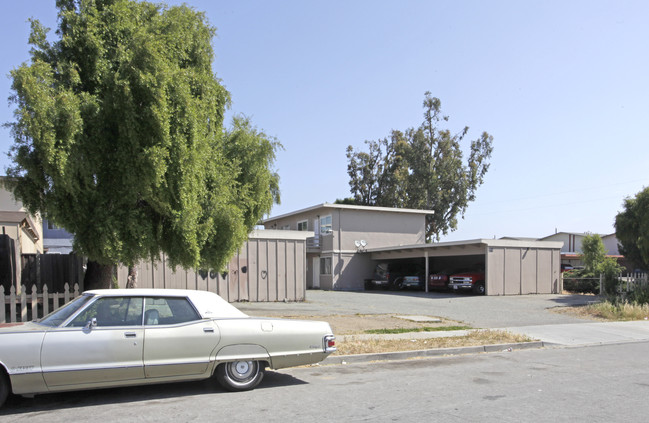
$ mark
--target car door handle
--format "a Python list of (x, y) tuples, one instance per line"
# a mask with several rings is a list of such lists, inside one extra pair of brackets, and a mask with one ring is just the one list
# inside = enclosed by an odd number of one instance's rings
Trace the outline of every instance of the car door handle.
[(206, 327), (204, 327), (203, 330), (204, 332), (209, 333), (214, 333), (214, 328)]
[(136, 333), (134, 332), (125, 332), (125, 334), (124, 334), (126, 338), (134, 338), (136, 337)]

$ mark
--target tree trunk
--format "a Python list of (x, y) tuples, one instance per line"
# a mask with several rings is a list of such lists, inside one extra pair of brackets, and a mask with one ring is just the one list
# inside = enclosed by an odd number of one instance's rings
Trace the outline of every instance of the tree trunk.
[(101, 289), (111, 289), (113, 273), (113, 265), (106, 265), (100, 264), (94, 261), (88, 260), (87, 267), (84, 279), (84, 290)]
[(127, 289), (133, 289), (137, 287), (137, 269), (133, 266), (129, 266), (128, 269), (128, 274), (126, 286)]

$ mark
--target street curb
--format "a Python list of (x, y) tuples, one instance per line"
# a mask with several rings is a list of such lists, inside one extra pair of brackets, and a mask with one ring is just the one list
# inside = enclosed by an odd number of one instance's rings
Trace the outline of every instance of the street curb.
[(476, 346), (452, 348), (446, 348), (422, 350), (406, 351), (382, 353), (361, 354), (338, 356), (329, 356), (319, 364), (324, 365), (336, 365), (356, 363), (362, 363), (378, 361), (389, 361), (404, 360), (417, 358), (483, 353), (506, 352), (516, 350), (533, 349), (551, 346), (555, 345), (541, 341), (535, 341), (533, 342), (517, 343)]

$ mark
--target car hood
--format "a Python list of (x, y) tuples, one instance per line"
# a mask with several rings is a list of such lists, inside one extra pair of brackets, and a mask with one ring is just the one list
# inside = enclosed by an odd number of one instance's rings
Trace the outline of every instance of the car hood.
[(44, 332), (47, 328), (44, 326), (31, 322), (25, 322), (23, 323), (0, 323), (0, 334), (11, 333), (37, 332)]

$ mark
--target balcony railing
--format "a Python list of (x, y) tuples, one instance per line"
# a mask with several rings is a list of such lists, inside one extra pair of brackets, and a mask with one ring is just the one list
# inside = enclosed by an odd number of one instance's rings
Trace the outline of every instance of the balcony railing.
[(322, 249), (321, 248), (322, 242), (322, 237), (323, 236), (319, 235), (318, 236), (312, 237), (306, 239), (306, 243), (307, 251), (318, 250)]

